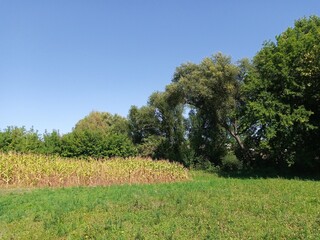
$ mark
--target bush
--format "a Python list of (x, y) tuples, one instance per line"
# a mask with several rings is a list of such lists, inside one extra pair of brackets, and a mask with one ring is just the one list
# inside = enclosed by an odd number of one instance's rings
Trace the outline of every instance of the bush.
[(2, 132), (0, 132), (0, 150), (4, 152), (14, 151), (27, 153), (28, 152), (39, 152), (42, 146), (42, 143), (39, 136), (38, 132), (36, 131), (32, 128), (28, 131), (23, 127), (8, 127)]
[(221, 170), (226, 171), (237, 171), (242, 169), (243, 167), (243, 163), (237, 158), (235, 154), (231, 153), (228, 153), (227, 155), (222, 158), (221, 165)]
[(106, 134), (102, 132), (92, 131), (74, 131), (74, 132), (64, 135), (62, 139), (62, 156), (67, 157), (92, 157), (96, 158), (111, 157), (124, 157), (135, 156), (137, 153), (137, 151), (130, 139), (126, 135), (120, 134)]
[(103, 152), (103, 156), (106, 157), (128, 157), (137, 155), (137, 150), (130, 139), (125, 135), (121, 134), (111, 134), (110, 136), (109, 134), (105, 140), (105, 148)]

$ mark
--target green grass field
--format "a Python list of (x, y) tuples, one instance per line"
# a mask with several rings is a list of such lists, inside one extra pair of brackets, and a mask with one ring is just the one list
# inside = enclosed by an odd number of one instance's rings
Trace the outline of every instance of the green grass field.
[(276, 179), (241, 179), (223, 178), (200, 172), (191, 172), (193, 180), (186, 182), (143, 185), (128, 185), (101, 187), (85, 187), (33, 189), (0, 189), (0, 239), (320, 239), (320, 182), (314, 181)]

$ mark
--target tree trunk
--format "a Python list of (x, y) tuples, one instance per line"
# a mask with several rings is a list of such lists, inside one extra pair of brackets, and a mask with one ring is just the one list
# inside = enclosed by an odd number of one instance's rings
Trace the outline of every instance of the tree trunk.
[(242, 150), (245, 148), (243, 143), (240, 137), (237, 133), (237, 127), (236, 123), (233, 123), (232, 126), (232, 128), (226, 124), (223, 125), (224, 127), (236, 141)]
[(232, 134), (230, 131), (230, 133), (234, 138), (237, 142), (241, 149), (244, 149), (244, 145), (240, 137), (238, 137), (240, 136), (236, 134)]

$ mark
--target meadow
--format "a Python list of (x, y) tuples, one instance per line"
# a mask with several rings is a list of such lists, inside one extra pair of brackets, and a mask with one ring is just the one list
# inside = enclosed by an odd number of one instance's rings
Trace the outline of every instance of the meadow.
[(196, 171), (191, 171), (189, 181), (170, 183), (146, 184), (131, 184), (90, 187), (44, 188), (36, 189), (23, 188), (5, 189), (0, 190), (0, 239), (320, 239), (320, 182), (307, 180), (274, 178), (264, 179), (255, 179), (225, 178), (212, 174)]

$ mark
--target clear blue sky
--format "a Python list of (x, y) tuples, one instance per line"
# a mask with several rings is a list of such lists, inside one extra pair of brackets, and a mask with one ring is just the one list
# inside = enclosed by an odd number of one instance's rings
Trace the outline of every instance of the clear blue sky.
[(165, 85), (169, 84), (176, 67), (187, 61), (198, 63), (205, 57), (220, 52), (232, 56), (234, 61), (244, 57), (252, 58), (266, 40), (274, 40), (275, 36), (294, 24), (294, 20), (305, 16), (320, 15), (320, 2), (316, 0), (273, 0), (265, 1), (243, 0), (208, 1), (202, 0), (195, 1), (183, 0), (69, 0), (0, 0), (0, 130), (10, 126), (24, 126), (29, 129), (32, 125), (41, 133), (46, 130), (58, 129), (62, 134), (71, 131), (76, 122), (94, 110), (120, 114), (126, 116), (131, 105), (141, 106), (146, 104), (151, 92), (164, 90)]

